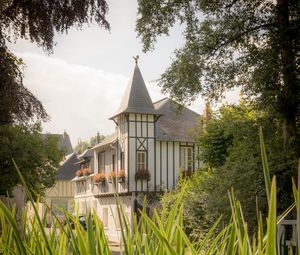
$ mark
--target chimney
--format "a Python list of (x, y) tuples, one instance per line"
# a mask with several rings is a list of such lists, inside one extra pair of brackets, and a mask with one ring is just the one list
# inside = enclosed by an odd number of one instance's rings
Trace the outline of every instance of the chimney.
[(100, 135), (98, 131), (97, 134), (97, 143), (100, 143)]
[(204, 123), (206, 123), (210, 120), (212, 116), (211, 117), (212, 113), (211, 108), (210, 109), (209, 103), (206, 102), (205, 105), (205, 107), (203, 111), (203, 119)]

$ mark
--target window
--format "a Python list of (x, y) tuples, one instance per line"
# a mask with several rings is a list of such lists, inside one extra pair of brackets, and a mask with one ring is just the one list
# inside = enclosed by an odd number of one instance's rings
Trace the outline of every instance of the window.
[(116, 171), (116, 163), (115, 154), (113, 154), (112, 157), (112, 171)]
[(101, 223), (103, 223), (103, 227), (106, 228), (108, 227), (108, 208), (103, 208), (103, 220), (102, 218), (103, 222)]
[(138, 172), (140, 170), (146, 170), (146, 152), (144, 151), (138, 151), (137, 154), (137, 168)]
[(105, 170), (105, 155), (104, 153), (106, 152), (100, 152), (102, 153), (98, 153), (98, 168), (99, 172), (102, 171), (104, 172)]
[(181, 164), (180, 164), (183, 171), (191, 171), (193, 170), (193, 166), (192, 162), (193, 158), (193, 147), (181, 147)]

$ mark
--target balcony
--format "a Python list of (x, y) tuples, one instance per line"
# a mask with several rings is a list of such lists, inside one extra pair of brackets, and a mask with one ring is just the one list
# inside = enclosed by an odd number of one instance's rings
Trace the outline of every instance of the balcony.
[(127, 179), (124, 174), (117, 176), (115, 173), (105, 174), (103, 172), (99, 172), (101, 173), (96, 174), (93, 179), (93, 194), (97, 197), (105, 196), (114, 194), (115, 192), (122, 193), (126, 193), (127, 191)]

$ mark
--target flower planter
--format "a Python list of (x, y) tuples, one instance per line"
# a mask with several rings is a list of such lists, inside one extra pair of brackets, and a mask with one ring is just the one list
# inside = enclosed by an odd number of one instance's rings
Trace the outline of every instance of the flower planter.
[(115, 178), (110, 178), (108, 179), (108, 183), (116, 183), (116, 178), (114, 177)]
[(135, 176), (135, 180), (137, 181), (139, 180), (143, 181), (141, 180), (149, 181), (151, 178), (150, 172), (148, 170), (144, 169), (140, 169), (136, 172)]
[(117, 175), (117, 179), (118, 183), (125, 183), (125, 177), (126, 179), (125, 171), (123, 170), (119, 170), (121, 171), (118, 171)]
[(125, 183), (125, 176), (122, 176), (120, 177), (117, 178), (118, 183)]
[(82, 177), (83, 176), (83, 172), (81, 170), (77, 170), (76, 173), (77, 178), (78, 177)]
[(106, 181), (106, 177), (104, 173), (102, 172), (98, 173), (93, 177), (93, 180), (94, 184), (98, 184), (105, 185)]

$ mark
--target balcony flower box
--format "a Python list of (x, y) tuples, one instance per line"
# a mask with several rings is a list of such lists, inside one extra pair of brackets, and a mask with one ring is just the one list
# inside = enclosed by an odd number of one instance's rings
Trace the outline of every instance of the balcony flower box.
[(151, 177), (149, 170), (145, 169), (140, 169), (136, 172), (135, 177), (136, 182), (138, 180), (145, 180), (149, 181)]
[(76, 171), (76, 175), (77, 177), (88, 176), (92, 173), (91, 172), (90, 168), (83, 168), (85, 169), (81, 169)]
[(115, 184), (117, 176), (117, 175), (115, 171), (111, 171), (109, 174), (108, 182), (110, 183), (114, 182)]
[(98, 184), (105, 185), (106, 181), (106, 177), (104, 173), (103, 172), (99, 172), (101, 173), (96, 173), (98, 174), (94, 175), (93, 180), (94, 184)]
[(81, 170), (84, 176), (88, 176), (92, 173), (91, 172), (90, 168), (85, 168)]
[(117, 177), (118, 183), (125, 183), (125, 177), (126, 179), (125, 171), (124, 170), (120, 170), (119, 172), (118, 170)]
[(77, 170), (76, 173), (77, 178), (78, 177), (82, 177), (83, 175), (83, 174), (82, 170)]

